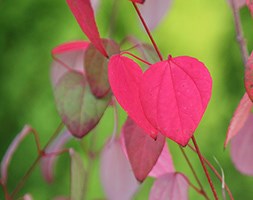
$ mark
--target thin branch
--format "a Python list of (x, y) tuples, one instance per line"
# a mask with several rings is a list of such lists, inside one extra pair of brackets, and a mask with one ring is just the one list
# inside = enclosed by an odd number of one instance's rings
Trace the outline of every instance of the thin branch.
[(206, 193), (203, 187), (203, 186), (200, 181), (196, 173), (196, 172), (193, 167), (188, 157), (183, 148), (179, 145), (179, 147), (185, 159), (193, 174), (195, 178), (195, 179), (197, 182), (200, 188), (200, 192), (198, 193), (200, 193), (208, 200), (209, 200), (209, 198)]
[(32, 164), (25, 174), (24, 175), (20, 180), (11, 194), (10, 198), (14, 198), (27, 180), (30, 176), (33, 171), (39, 162), (41, 158), (46, 154), (44, 153), (49, 144), (53, 141), (56, 136), (57, 136), (64, 126), (65, 125), (61, 122), (59, 126), (58, 126), (56, 130), (48, 142), (43, 149), (44, 150), (41, 150), (36, 159)]
[(202, 166), (208, 180), (210, 186), (213, 193), (213, 195), (215, 199), (216, 200), (218, 200), (217, 192), (216, 191), (213, 184), (207, 169), (206, 170), (206, 166), (205, 164), (201, 153), (198, 146), (194, 136), (192, 136), (192, 140), (193, 142), (197, 153)]
[[(222, 182), (222, 178), (218, 172), (213, 166), (206, 158), (202, 156), (202, 157), (204, 161), (214, 173), (216, 176), (220, 181), (221, 182)], [(231, 200), (234, 200), (233, 196), (229, 188), (225, 182), (225, 188), (228, 193), (229, 196)], [(189, 144), (187, 146), (193, 151), (196, 153), (197, 153), (195, 148)]]
[(163, 60), (162, 56), (155, 41), (154, 40), (148, 27), (140, 12), (140, 10), (139, 10), (137, 5), (135, 4), (137, 3), (132, 2), (133, 5), (143, 25), (153, 45), (161, 61)]
[(144, 60), (133, 54), (129, 52), (122, 52), (121, 55), (126, 54), (127, 54), (131, 56), (144, 63), (148, 65), (150, 65), (152, 64)]
[(237, 8), (236, 7), (235, 0), (230, 0), (233, 13), (234, 20), (235, 24), (236, 35), (237, 41), (240, 47), (241, 54), (243, 61), (245, 67), (249, 56), (246, 42), (244, 36), (242, 27), (240, 17), (239, 9)]

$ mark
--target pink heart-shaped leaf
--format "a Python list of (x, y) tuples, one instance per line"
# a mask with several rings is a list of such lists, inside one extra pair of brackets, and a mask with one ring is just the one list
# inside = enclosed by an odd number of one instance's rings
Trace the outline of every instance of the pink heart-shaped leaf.
[(51, 78), (53, 85), (54, 86), (55, 86), (61, 77), (68, 71), (76, 71), (81, 73), (84, 74), (83, 66), (84, 58), (84, 54), (89, 44), (89, 42), (83, 41), (76, 41), (72, 42), (66, 43), (60, 45), (56, 47), (52, 50), (52, 55), (54, 60), (52, 64), (51, 74)]
[(252, 158), (253, 147), (252, 142), (253, 144), (253, 115), (251, 112), (243, 126), (238, 132), (236, 136), (232, 138), (231, 143), (231, 157), (236, 168), (242, 173), (248, 175), (253, 176), (253, 156)]
[(119, 139), (111, 139), (105, 146), (101, 155), (101, 180), (107, 197), (111, 200), (129, 200), (137, 190), (139, 186), (138, 182), (135, 178), (129, 162), (125, 156), (120, 145)]
[(142, 107), (147, 118), (153, 126), (157, 128), (163, 135), (184, 146), (188, 143), (199, 123), (203, 115), (211, 96), (212, 80), (207, 68), (199, 60), (186, 56), (180, 56), (182, 57), (170, 58), (166, 61), (159, 62), (153, 65), (145, 72), (140, 85), (140, 98)]
[(247, 93), (245, 93), (235, 111), (232, 119), (230, 122), (227, 133), (226, 138), (224, 145), (224, 147), (226, 147), (228, 143), (238, 132), (244, 125), (250, 113), (251, 109), (253, 105), (252, 101), (249, 98)]
[(188, 200), (188, 193), (189, 185), (187, 177), (180, 173), (169, 173), (160, 177), (155, 181), (150, 193), (149, 200)]
[(253, 100), (253, 52), (252, 52), (246, 64), (245, 71), (244, 81), (246, 90), (250, 99), (251, 99), (252, 102)]
[(125, 123), (122, 130), (123, 134), (128, 157), (130, 161), (134, 174), (138, 181), (143, 182), (156, 163), (161, 153), (165, 143), (165, 137), (160, 134), (158, 136), (156, 140), (153, 139), (140, 127), (130, 118), (128, 118)]
[(67, 0), (67, 2), (72, 12), (80, 26), (83, 31), (89, 39), (100, 52), (106, 57), (108, 57), (101, 40), (98, 30), (95, 20), (93, 9), (91, 5), (91, 4), (90, 0)]
[[(91, 43), (88, 47), (85, 53), (84, 61), (84, 65), (86, 73), (87, 78), (92, 92), (96, 97), (100, 98), (105, 96), (110, 90), (110, 86), (108, 80), (108, 58), (104, 57), (96, 48), (92, 43)], [(118, 54), (120, 51), (119, 45), (117, 44), (112, 40), (107, 39), (103, 39), (103, 44), (109, 56), (110, 56), (114, 54)]]
[(124, 109), (132, 119), (150, 135), (155, 138), (157, 134), (157, 130), (150, 124), (145, 115), (143, 111), (141, 103), (139, 97), (139, 86), (142, 76), (142, 71), (138, 64), (132, 60), (126, 57), (119, 55), (115, 55), (111, 57), (108, 66), (108, 73), (110, 85), (113, 92), (117, 100)]
[[(163, 18), (168, 11), (170, 7), (171, 3), (171, 0), (146, 0), (144, 4), (139, 7), (142, 15), (149, 29), (153, 30), (159, 23)], [(153, 14), (150, 14), (151, 13)]]

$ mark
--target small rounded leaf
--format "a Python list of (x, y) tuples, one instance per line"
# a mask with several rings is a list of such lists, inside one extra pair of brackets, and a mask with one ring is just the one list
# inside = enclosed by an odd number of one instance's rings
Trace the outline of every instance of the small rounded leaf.
[(86, 135), (89, 131), (95, 127), (101, 118), (111, 99), (111, 95), (106, 96), (102, 99), (97, 99), (91, 92), (87, 80), (83, 74), (76, 72), (67, 72), (58, 82), (54, 91), (56, 102), (57, 108), (62, 120), (66, 125), (71, 133), (76, 137), (81, 138)]
[[(95, 46), (91, 43), (90, 44), (85, 52), (84, 61), (84, 66), (86, 73), (87, 79), (89, 83), (92, 92), (96, 97), (101, 98), (108, 94), (110, 90), (110, 86), (108, 80), (108, 58), (107, 58), (99, 52)], [(107, 39), (103, 39), (102, 41), (105, 48), (109, 56), (120, 53), (120, 48), (118, 44), (117, 44), (112, 40)]]

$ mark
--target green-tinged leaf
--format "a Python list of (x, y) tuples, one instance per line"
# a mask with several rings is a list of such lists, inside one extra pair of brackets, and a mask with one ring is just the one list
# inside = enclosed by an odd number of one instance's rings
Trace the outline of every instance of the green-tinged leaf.
[(87, 81), (85, 77), (81, 73), (75, 72), (70, 71), (63, 75), (57, 84), (55, 88), (55, 97), (58, 111), (63, 121), (74, 136), (81, 138), (84, 136), (92, 129), (96, 126), (103, 114), (109, 103), (111, 98), (110, 94), (102, 99), (97, 99), (91, 92)]
[(85, 170), (82, 159), (78, 153), (71, 149), (70, 151), (71, 161), (71, 200), (83, 200), (84, 198), (84, 192), (83, 194), (85, 183)]
[[(99, 98), (103, 97), (108, 94), (110, 90), (110, 86), (108, 80), (108, 58), (107, 58), (98, 51), (94, 44), (90, 43), (86, 52), (85, 51), (84, 66), (89, 84), (92, 92), (95, 96)], [(109, 56), (120, 53), (120, 48), (118, 44), (111, 40), (105, 39), (103, 39), (102, 41), (104, 48), (105, 46), (106, 51)]]

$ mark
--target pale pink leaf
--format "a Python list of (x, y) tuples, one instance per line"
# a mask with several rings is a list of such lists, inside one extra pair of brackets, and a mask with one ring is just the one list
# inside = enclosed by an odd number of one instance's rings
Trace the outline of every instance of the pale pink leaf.
[(150, 68), (145, 72), (140, 85), (140, 98), (142, 107), (147, 118), (154, 127), (158, 128), (161, 133), (179, 144), (185, 146), (191, 138), (201, 119), (204, 113), (211, 96), (212, 84), (212, 79), (205, 65), (196, 59), (184, 56), (174, 58), (170, 57), (167, 61), (162, 61), (150, 66)]
[(187, 177), (180, 173), (169, 173), (159, 177), (154, 183), (149, 196), (149, 200), (187, 200), (188, 198), (188, 193), (189, 185)]
[(21, 131), (21, 132), (17, 134), (17, 135), (9, 146), (1, 162), (1, 182), (5, 184), (7, 183), (8, 173), (8, 168), (11, 160), (13, 156), (13, 155), (20, 144), (27, 135), (32, 132), (32, 127), (28, 125), (25, 125)]
[(123, 151), (122, 151), (119, 139), (114, 140), (110, 140), (105, 146), (101, 155), (101, 164), (100, 168), (101, 176), (101, 181), (105, 192), (108, 199), (113, 200), (129, 200), (134, 194), (137, 190), (139, 186), (139, 184), (135, 178), (129, 162), (125, 156)]
[(152, 138), (140, 127), (130, 118), (128, 118), (125, 123), (122, 130), (123, 134), (128, 157), (130, 161), (134, 174), (138, 181), (143, 182), (156, 163), (161, 153), (165, 143), (165, 137), (160, 134), (158, 134), (158, 136), (156, 140)]
[(234, 136), (238, 134), (238, 132), (244, 125), (248, 117), (250, 112), (253, 105), (252, 101), (249, 98), (247, 93), (245, 93), (235, 111), (229, 126), (228, 129), (225, 142), (224, 145), (225, 148), (229, 142)]
[(139, 7), (142, 15), (146, 23), (150, 30), (152, 30), (156, 27), (166, 14), (167, 13), (169, 9), (171, 4), (171, 0), (146, 0), (144, 4), (140, 6)]
[(86, 35), (89, 39), (100, 52), (106, 57), (108, 57), (101, 40), (98, 30), (95, 20), (93, 9), (91, 5), (91, 4), (90, 0), (67, 0), (67, 2), (72, 12), (80, 26), (82, 30)]
[(248, 95), (252, 102), (253, 100), (253, 52), (252, 52), (246, 64), (245, 71), (244, 80), (246, 91), (248, 94)]
[(101, 3), (101, 0), (91, 0), (91, 4), (94, 11), (96, 13), (100, 3)]
[(53, 85), (54, 86), (55, 86), (61, 77), (68, 71), (76, 71), (81, 73), (84, 74), (83, 66), (84, 64), (84, 55), (87, 48), (89, 44), (89, 42), (83, 41), (75, 41), (73, 42), (65, 43), (58, 46), (53, 49), (52, 52), (53, 58), (54, 60), (52, 64), (51, 74), (51, 78)]
[(238, 131), (237, 135), (232, 138), (231, 143), (231, 156), (236, 168), (242, 173), (248, 175), (253, 176), (253, 159), (252, 155), (253, 149), (253, 114), (251, 113), (250, 112), (247, 119), (242, 128)]
[(133, 120), (141, 127), (151, 136), (155, 138), (158, 132), (149, 122), (146, 117), (143, 111), (141, 103), (139, 99), (139, 85), (142, 78), (142, 71), (138, 64), (132, 60), (126, 57), (120, 55), (112, 56), (109, 62), (108, 71), (110, 85), (113, 92), (117, 100), (124, 109)]
[(175, 171), (174, 165), (173, 162), (168, 146), (169, 145), (165, 142), (163, 149), (158, 159), (158, 160), (153, 168), (149, 174), (149, 176), (156, 178), (157, 178), (167, 173), (170, 173)]
[[(252, 16), (253, 16), (253, 0), (246, 0), (246, 3), (249, 9)], [(252, 59), (252, 58), (251, 57), (251, 59)], [(251, 62), (252, 62), (252, 61), (251, 60)]]
[(69, 199), (74, 200), (83, 200), (84, 198), (84, 189), (85, 185), (86, 173), (82, 159), (80, 155), (72, 149), (70, 149), (69, 152), (71, 159), (71, 198)]
[(45, 155), (41, 160), (40, 167), (41, 165), (42, 174), (45, 179), (48, 183), (51, 183), (53, 180), (54, 176), (53, 171), (54, 165), (56, 161), (58, 154), (57, 156), (57, 152), (59, 152), (63, 149), (65, 145), (72, 137), (68, 130), (66, 130), (59, 134), (57, 138), (55, 138), (53, 142), (46, 148), (45, 153), (50, 155), (51, 154), (55, 154), (51, 156), (49, 156)]

